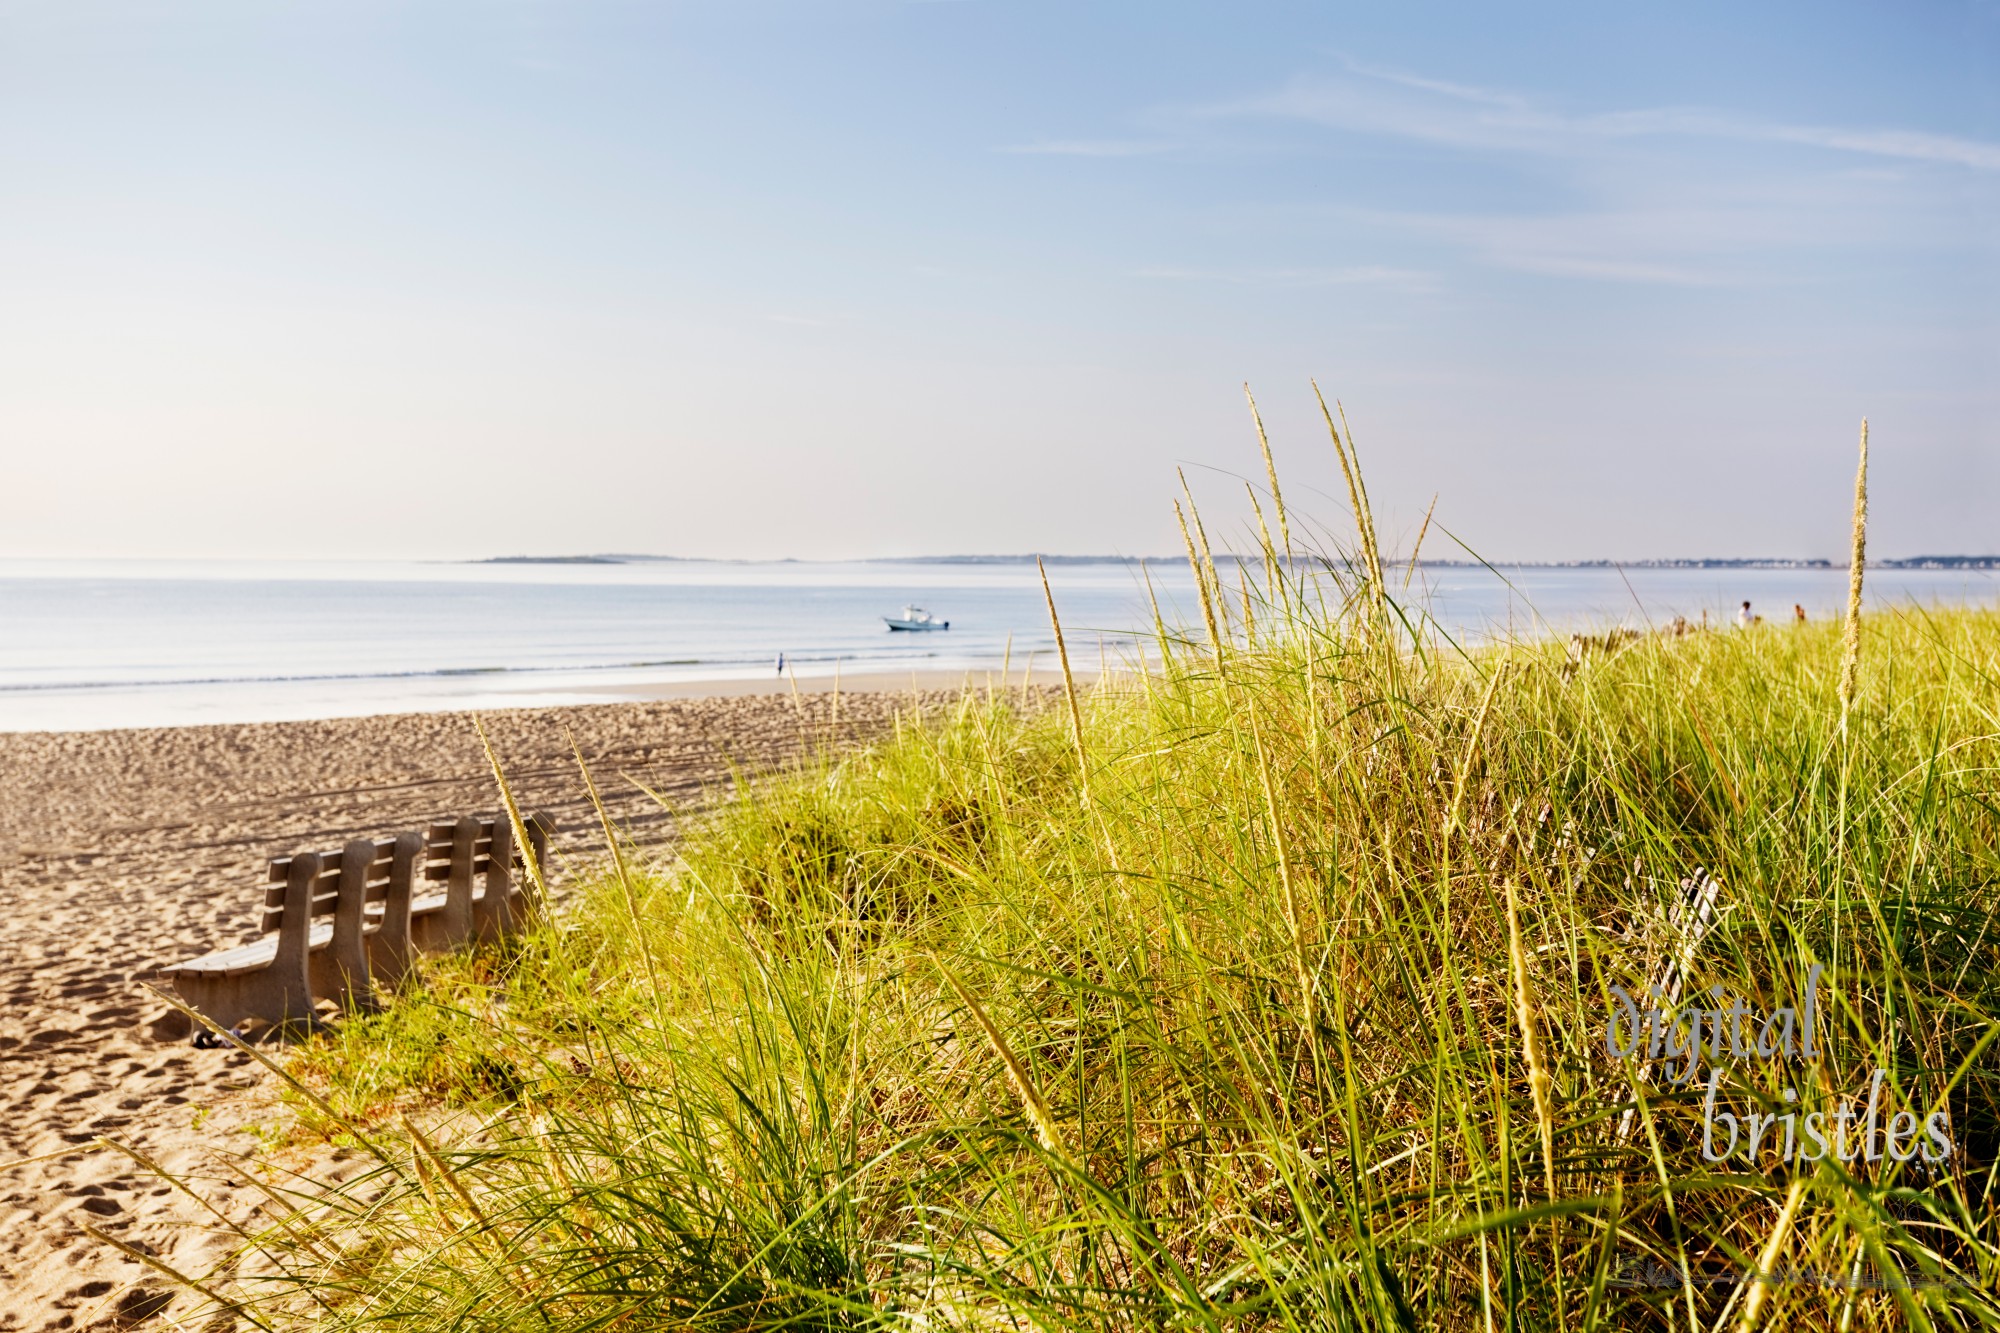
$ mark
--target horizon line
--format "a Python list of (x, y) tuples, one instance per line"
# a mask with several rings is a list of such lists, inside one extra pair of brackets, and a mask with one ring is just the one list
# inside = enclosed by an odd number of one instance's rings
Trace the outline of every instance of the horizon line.
[[(1041, 553), (836, 557), (713, 557), (623, 553), (543, 556), (517, 555), (484, 557), (439, 563), (503, 564), (626, 564), (649, 563), (782, 564), (884, 563), (907, 564), (1027, 564), (1038, 560), (1050, 564), (1112, 563), (1175, 564), (1187, 562), (1185, 555), (1146, 555)], [(1624, 560), (1604, 557), (1552, 560), (1422, 559), (1413, 562), (1420, 568), (1701, 568), (1845, 570), (1850, 565), (1822, 557), (1698, 557), (1658, 557)], [(1865, 562), (1865, 568), (1904, 569), (2000, 569), (2000, 555), (1927, 554), (1905, 557), (1872, 558)], [(1214, 560), (1261, 562), (1262, 555), (1217, 551)], [(1407, 558), (1384, 554), (1389, 563), (1408, 565)], [(1314, 557), (1293, 555), (1292, 563), (1309, 563)]]

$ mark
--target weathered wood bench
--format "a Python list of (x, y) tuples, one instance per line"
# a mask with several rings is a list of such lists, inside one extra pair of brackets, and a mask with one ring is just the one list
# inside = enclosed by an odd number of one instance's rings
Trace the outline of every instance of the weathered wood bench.
[[(420, 951), (439, 952), (469, 941), (486, 942), (519, 931), (533, 915), (532, 898), (515, 886), (514, 870), (521, 867), (510, 820), (468, 818), (432, 826), (429, 837), (413, 832), (383, 840), (354, 839), (338, 853), (302, 853), (269, 861), (261, 940), (187, 961), (165, 971), (185, 1001), (224, 1029), (254, 1019), (277, 1025), (312, 1021), (317, 1000), (333, 1000), (344, 1012), (373, 1008), (376, 984), (393, 990)], [(553, 819), (541, 811), (524, 820), (536, 866), (544, 866)], [(418, 895), (418, 884), (443, 880), (444, 891)]]
[(253, 1018), (279, 1025), (311, 1018), (314, 1004), (310, 956), (331, 944), (334, 926), (330, 918), (338, 904), (340, 864), (317, 853), (304, 853), (271, 861), (267, 878), (279, 886), (267, 890), (261, 940), (184, 962), (166, 971), (183, 1000), (220, 1026), (232, 1029)]
[[(431, 824), (425, 843), (424, 881), (444, 884), (444, 890), (427, 894), (412, 906), (410, 936), (416, 947), (428, 951), (446, 950), (468, 939), (483, 944), (521, 931), (531, 920), (535, 909), (532, 897), (517, 884), (515, 873), (526, 865), (516, 849), (513, 825), (506, 817), (484, 820), (468, 815), (454, 822)], [(554, 819), (544, 812), (537, 812), (522, 820), (536, 866), (545, 867), (549, 839), (555, 830)]]

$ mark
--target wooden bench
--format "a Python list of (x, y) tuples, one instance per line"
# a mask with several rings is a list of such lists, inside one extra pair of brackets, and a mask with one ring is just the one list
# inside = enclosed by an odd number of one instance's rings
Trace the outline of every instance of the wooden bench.
[[(376, 984), (393, 990), (420, 951), (439, 952), (466, 942), (498, 939), (524, 928), (532, 915), (532, 899), (515, 886), (514, 871), (524, 864), (513, 850), (513, 827), (509, 820), (468, 818), (432, 826), (429, 838), (414, 832), (383, 840), (354, 839), (338, 853), (302, 853), (269, 862), (261, 940), (182, 963), (165, 971), (187, 1003), (226, 1029), (254, 1019), (277, 1025), (311, 1021), (317, 1000), (332, 999), (344, 1012), (374, 1008)], [(554, 820), (539, 811), (525, 822), (536, 866), (543, 867)], [(419, 895), (418, 884), (442, 880), (444, 891)]]
[[(506, 817), (484, 820), (468, 815), (454, 822), (431, 824), (425, 843), (424, 881), (444, 884), (443, 891), (428, 893), (413, 904), (410, 935), (417, 948), (438, 952), (470, 939), (480, 944), (518, 933), (528, 925), (535, 912), (532, 896), (517, 885), (515, 871), (526, 867), (515, 847), (514, 828)], [(548, 840), (556, 828), (553, 818), (538, 811), (523, 820), (536, 867), (546, 867)]]
[(266, 890), (263, 938), (250, 944), (205, 955), (168, 969), (167, 975), (186, 1002), (223, 1028), (233, 1028), (256, 1018), (274, 1024), (310, 1020), (314, 1008), (310, 955), (330, 945), (335, 924), (329, 919), (337, 906), (340, 864), (314, 852), (271, 861), (267, 878), (281, 886)]

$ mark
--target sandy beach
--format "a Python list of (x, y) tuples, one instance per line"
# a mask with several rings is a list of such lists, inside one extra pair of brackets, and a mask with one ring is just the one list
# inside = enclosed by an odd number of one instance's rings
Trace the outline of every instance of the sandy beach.
[[(186, 1301), (141, 1262), (85, 1234), (87, 1224), (188, 1274), (203, 1273), (231, 1250), (231, 1236), (200, 1204), (117, 1151), (73, 1151), (103, 1137), (125, 1144), (183, 1179), (225, 1216), (251, 1218), (259, 1200), (245, 1173), (274, 1110), (261, 1069), (241, 1051), (193, 1049), (183, 1021), (145, 988), (161, 966), (255, 938), (265, 859), (497, 808), (495, 784), (468, 713), (437, 713), (302, 722), (0, 736), (0, 1112), (0, 1330), (124, 1327), (169, 1316)], [(555, 875), (591, 860), (602, 846), (569, 750), (572, 733), (618, 822), (645, 846), (667, 845), (679, 814), (727, 786), (732, 769), (769, 770), (811, 743), (849, 744), (880, 732), (900, 709), (939, 707), (953, 696), (948, 689), (908, 690), (893, 691), (754, 694), (497, 712), (482, 718), (524, 809), (547, 808), (559, 820)]]

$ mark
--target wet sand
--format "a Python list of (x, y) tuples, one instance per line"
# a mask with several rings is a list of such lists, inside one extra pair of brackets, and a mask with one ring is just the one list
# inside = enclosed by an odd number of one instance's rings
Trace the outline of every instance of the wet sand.
[[(593, 687), (588, 693), (604, 701), (639, 699), (651, 700), (756, 695), (789, 695), (795, 686), (799, 691), (828, 692), (899, 693), (1022, 688), (1050, 689), (1062, 686), (1060, 668), (1030, 663), (1005, 673), (994, 671), (943, 671), (863, 672), (793, 678), (772, 676), (740, 680), (657, 681)], [(1077, 663), (1073, 674), (1080, 687), (1095, 682), (1099, 674), (1094, 662), (1087, 667)], [(567, 686), (561, 693), (575, 692)]]
[[(86, 732), (0, 734), (0, 1265), (0, 1330), (128, 1327), (168, 1320), (189, 1301), (141, 1262), (84, 1233), (86, 1224), (195, 1276), (225, 1259), (232, 1236), (194, 1200), (116, 1151), (75, 1151), (103, 1137), (127, 1144), (185, 1179), (225, 1216), (253, 1219), (259, 1199), (244, 1174), (275, 1111), (262, 1069), (241, 1051), (193, 1049), (183, 1020), (145, 988), (161, 966), (256, 938), (265, 860), (498, 808), (496, 786), (468, 713), (437, 713), (280, 723)], [(482, 718), (523, 810), (547, 808), (561, 824), (553, 858), (556, 883), (596, 857), (603, 842), (577, 777), (566, 729), (573, 733), (616, 821), (643, 844), (667, 845), (682, 814), (729, 787), (731, 769), (768, 770), (819, 743), (851, 744), (879, 734), (899, 710), (941, 708), (953, 690), (908, 691), (895, 692), (779, 693), (503, 711)]]

